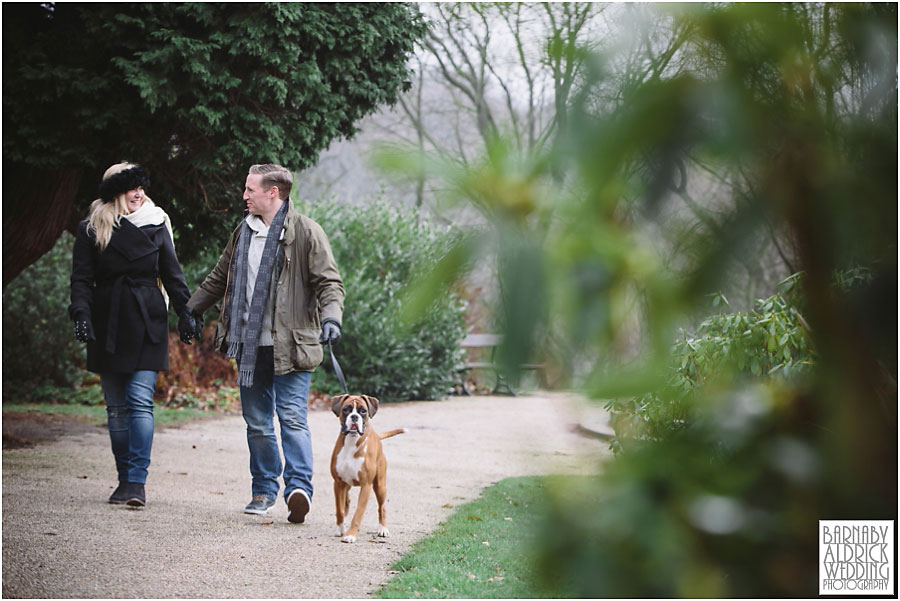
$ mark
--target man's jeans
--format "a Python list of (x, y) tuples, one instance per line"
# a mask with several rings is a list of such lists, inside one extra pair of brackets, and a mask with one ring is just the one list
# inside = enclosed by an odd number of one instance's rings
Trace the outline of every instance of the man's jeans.
[[(306, 372), (293, 372), (278, 376), (274, 375), (273, 346), (263, 346), (258, 348), (253, 387), (240, 387), (242, 412), (247, 428), (247, 437), (250, 454), (250, 470), (252, 478), (252, 495), (276, 498), (279, 491), (278, 477), (283, 475), (285, 497), (296, 488), (304, 489), (311, 501), (313, 494), (312, 476), (313, 464), (311, 438), (307, 423), (308, 409), (308, 396), (311, 374)], [(282, 446), (285, 462), (283, 470), (272, 415), (277, 412), (280, 425)]]
[(112, 449), (115, 459), (119, 482), (129, 482), (145, 484), (149, 467), (154, 428), (153, 397), (157, 375), (156, 371), (140, 370), (132, 373), (104, 373), (100, 377), (106, 405), (109, 431)]

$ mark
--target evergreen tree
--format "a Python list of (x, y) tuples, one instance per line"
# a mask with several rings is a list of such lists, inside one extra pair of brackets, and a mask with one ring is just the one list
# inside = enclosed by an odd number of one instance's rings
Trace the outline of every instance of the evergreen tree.
[(150, 171), (152, 186), (148, 194), (174, 218), (180, 258), (191, 259), (201, 248), (221, 245), (243, 209), (241, 194), (247, 169), (252, 163), (277, 162), (295, 171), (310, 166), (333, 139), (353, 136), (356, 122), (409, 87), (407, 60), (426, 27), (417, 9), (408, 4), (214, 3), (48, 3), (3, 5), (3, 193), (3, 285), (48, 250), (65, 228), (72, 231), (97, 193), (98, 180), (109, 165), (122, 160), (140, 163)]

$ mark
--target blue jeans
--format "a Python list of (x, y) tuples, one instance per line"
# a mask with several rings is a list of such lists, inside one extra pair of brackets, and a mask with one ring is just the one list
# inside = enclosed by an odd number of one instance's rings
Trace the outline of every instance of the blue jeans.
[(119, 482), (146, 483), (154, 430), (153, 397), (157, 375), (156, 371), (140, 370), (132, 373), (106, 373), (100, 375), (101, 383), (105, 398), (112, 451), (114, 455)]
[[(308, 410), (308, 396), (311, 374), (306, 372), (293, 372), (278, 376), (274, 375), (273, 346), (263, 346), (258, 348), (253, 387), (240, 386), (242, 412), (247, 428), (247, 437), (250, 454), (250, 470), (252, 478), (252, 495), (276, 498), (279, 491), (278, 477), (283, 476), (285, 497), (296, 488), (304, 489), (311, 501), (313, 494), (312, 476), (313, 462), (311, 438), (307, 422)], [(284, 464), (283, 468), (276, 437), (273, 416), (276, 412), (279, 420)]]

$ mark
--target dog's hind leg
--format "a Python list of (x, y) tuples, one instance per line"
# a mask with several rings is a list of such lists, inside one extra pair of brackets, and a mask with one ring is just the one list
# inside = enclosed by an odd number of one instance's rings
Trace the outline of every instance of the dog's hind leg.
[(378, 515), (380, 527), (377, 534), (380, 537), (389, 537), (390, 533), (386, 525), (386, 500), (387, 494), (386, 479), (386, 475), (383, 470), (376, 478), (373, 486), (378, 506)]

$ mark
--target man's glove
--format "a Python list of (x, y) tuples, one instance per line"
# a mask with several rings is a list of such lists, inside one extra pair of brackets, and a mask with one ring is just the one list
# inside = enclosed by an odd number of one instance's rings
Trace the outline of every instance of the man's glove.
[(195, 314), (191, 309), (186, 307), (181, 314), (178, 324), (178, 328), (180, 340), (186, 344), (191, 345), (191, 339), (195, 338), (199, 341), (201, 337), (202, 327), (202, 316)]
[(191, 311), (191, 314), (194, 321), (195, 330), (194, 331), (194, 337), (200, 342), (203, 328), (203, 315), (195, 312)]
[(94, 340), (95, 338), (91, 322), (87, 319), (76, 319), (74, 323), (74, 331), (76, 339), (80, 342), (87, 342), (90, 340)]
[(320, 339), (320, 343), (325, 344), (338, 342), (341, 336), (340, 324), (335, 319), (326, 319), (322, 325), (322, 333)]

